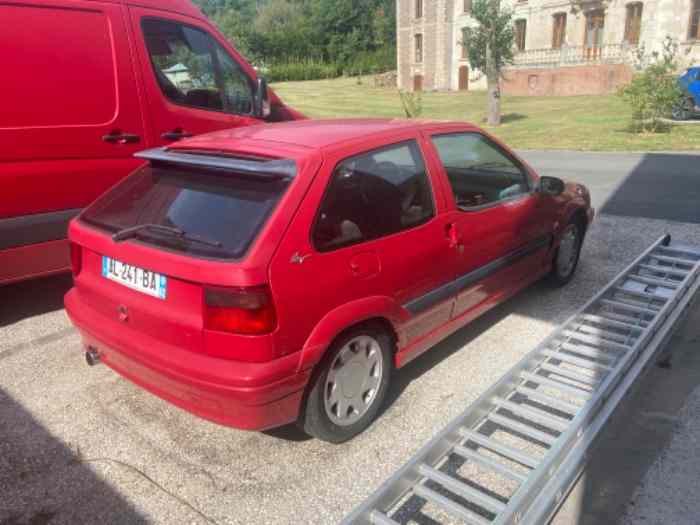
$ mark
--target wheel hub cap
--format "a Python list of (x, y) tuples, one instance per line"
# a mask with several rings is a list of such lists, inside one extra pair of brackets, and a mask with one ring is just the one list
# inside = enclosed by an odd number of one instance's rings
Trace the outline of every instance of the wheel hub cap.
[(383, 360), (380, 345), (375, 339), (369, 336), (360, 336), (354, 338), (344, 345), (333, 361), (327, 376), (324, 392), (324, 402), (326, 413), (332, 422), (341, 426), (351, 425), (360, 419), (373, 404), (383, 375)]

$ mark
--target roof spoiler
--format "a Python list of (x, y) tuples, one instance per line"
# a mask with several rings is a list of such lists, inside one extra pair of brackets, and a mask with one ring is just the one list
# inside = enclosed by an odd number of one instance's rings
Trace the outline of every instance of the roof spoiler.
[(134, 156), (151, 162), (187, 166), (226, 171), (231, 171), (263, 179), (290, 179), (296, 176), (297, 170), (295, 161), (289, 159), (255, 160), (203, 153), (187, 153), (170, 150), (166, 147), (138, 151)]

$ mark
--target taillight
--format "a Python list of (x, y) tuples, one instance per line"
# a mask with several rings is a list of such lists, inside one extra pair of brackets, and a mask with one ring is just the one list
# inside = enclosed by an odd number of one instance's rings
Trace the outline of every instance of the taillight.
[(207, 287), (205, 291), (204, 324), (206, 329), (248, 335), (260, 335), (272, 332), (276, 326), (276, 315), (270, 291), (266, 285), (256, 287), (238, 288)]
[(82, 249), (80, 245), (70, 242), (70, 255), (72, 272), (74, 277), (78, 276), (81, 270), (82, 266)]

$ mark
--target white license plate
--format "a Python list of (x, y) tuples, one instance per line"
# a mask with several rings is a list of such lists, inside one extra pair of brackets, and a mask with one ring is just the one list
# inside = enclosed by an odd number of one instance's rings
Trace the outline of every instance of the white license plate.
[(161, 299), (165, 299), (167, 295), (167, 278), (161, 274), (128, 264), (106, 256), (102, 256), (102, 276), (135, 290)]

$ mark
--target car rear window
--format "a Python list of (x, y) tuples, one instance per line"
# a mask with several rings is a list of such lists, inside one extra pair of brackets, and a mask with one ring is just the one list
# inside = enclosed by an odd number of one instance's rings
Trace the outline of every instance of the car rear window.
[(179, 237), (156, 227), (139, 229), (132, 237), (144, 242), (191, 255), (208, 258), (237, 259), (243, 256), (284, 193), (289, 182), (285, 180), (257, 178), (228, 173), (169, 166), (146, 166), (107, 193), (87, 209), (81, 218), (86, 222), (113, 233), (145, 224), (174, 228), (187, 234)]

